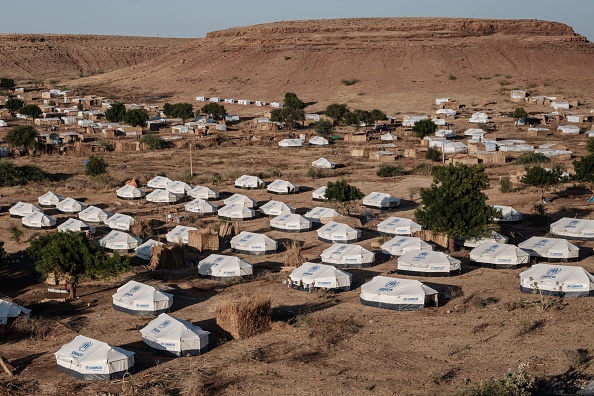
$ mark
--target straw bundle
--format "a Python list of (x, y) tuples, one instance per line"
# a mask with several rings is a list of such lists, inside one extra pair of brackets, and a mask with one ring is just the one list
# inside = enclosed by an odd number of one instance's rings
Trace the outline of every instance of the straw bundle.
[(166, 245), (160, 245), (156, 246), (153, 246), (151, 260), (148, 267), (152, 270), (165, 269), (171, 269), (182, 268), (185, 266), (184, 261), (184, 253), (181, 245), (168, 246)]
[(271, 307), (271, 299), (262, 297), (249, 297), (245, 296), (234, 301), (227, 301), (216, 307), (216, 323), (224, 330), (230, 333), (234, 339), (244, 339), (266, 331), (271, 328), (271, 321), (270, 317)]

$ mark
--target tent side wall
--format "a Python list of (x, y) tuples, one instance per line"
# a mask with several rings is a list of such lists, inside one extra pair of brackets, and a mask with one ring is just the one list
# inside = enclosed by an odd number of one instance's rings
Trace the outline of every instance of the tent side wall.
[(116, 372), (112, 372), (107, 374), (101, 374), (83, 373), (58, 364), (58, 370), (66, 374), (78, 379), (85, 380), (101, 380), (108, 381), (117, 379), (121, 379), (128, 372), (133, 372), (134, 367), (133, 362), (128, 368), (129, 369)]
[(272, 254), (276, 253), (276, 249), (273, 250), (257, 251), (240, 249), (236, 248), (232, 248), (232, 252), (250, 255), (265, 255)]
[(112, 308), (117, 311), (123, 312), (131, 315), (138, 316), (157, 316), (170, 310), (170, 308), (166, 308), (158, 310), (151, 311), (149, 310), (135, 310), (126, 308), (118, 305), (114, 303), (112, 303)]
[(363, 305), (379, 308), (398, 311), (414, 311), (421, 310), (426, 306), (423, 304), (393, 304), (377, 301), (371, 301), (360, 298), (360, 303)]
[(555, 291), (545, 290), (541, 288), (537, 291), (531, 287), (520, 286), (520, 290), (524, 293), (533, 294), (537, 293), (548, 296), (561, 297), (568, 297), (572, 298), (594, 296), (594, 290), (590, 291), (579, 291), (573, 292)]

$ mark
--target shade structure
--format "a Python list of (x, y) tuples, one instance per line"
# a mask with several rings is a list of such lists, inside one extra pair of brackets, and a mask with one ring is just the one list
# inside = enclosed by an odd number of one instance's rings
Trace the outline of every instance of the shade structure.
[(319, 240), (332, 243), (334, 242), (349, 243), (357, 241), (361, 236), (361, 231), (357, 229), (353, 228), (346, 224), (331, 221), (323, 226), (317, 230)]
[(15, 217), (24, 217), (32, 213), (38, 212), (43, 213), (43, 209), (31, 204), (22, 202), (18, 202), (18, 203), (12, 206), (9, 210), (10, 216)]
[(136, 248), (134, 249), (137, 257), (143, 260), (147, 260), (147, 261), (151, 260), (152, 256), (153, 247), (163, 245), (163, 243), (152, 239), (150, 239), (140, 245)]
[(122, 378), (126, 372), (132, 372), (134, 365), (134, 353), (123, 349), (94, 339), (80, 335), (75, 337), (73, 341), (64, 345), (55, 353), (58, 369), (63, 372), (78, 379), (89, 380), (111, 380)]
[(520, 273), (520, 290), (527, 293), (539, 293), (564, 297), (582, 297), (594, 295), (594, 276), (579, 266), (569, 266), (542, 264), (535, 264), (529, 269)]
[(324, 250), (321, 254), (322, 263), (333, 265), (338, 268), (362, 268), (372, 266), (375, 261), (375, 254), (372, 252), (358, 245), (352, 244), (343, 244), (337, 243)]
[(130, 251), (136, 248), (142, 244), (142, 240), (123, 231), (112, 230), (109, 234), (99, 240), (100, 246), (106, 249), (113, 250), (121, 250)]
[(271, 193), (280, 195), (285, 194), (290, 194), (299, 192), (299, 186), (284, 180), (278, 179), (270, 183), (267, 187), (267, 191)]
[(147, 195), (146, 194), (146, 199), (148, 202), (159, 203), (174, 203), (178, 202), (180, 198), (177, 194), (169, 192), (165, 190), (161, 189), (156, 189)]
[(438, 303), (438, 292), (431, 288), (416, 280), (395, 278), (383, 276), (375, 276), (372, 280), (362, 285), (360, 295), (360, 302), (364, 305), (393, 310), (404, 311), (421, 310), (427, 305), (431, 304), (437, 307)]
[(291, 213), (285, 213), (271, 219), (270, 224), (271, 228), (279, 231), (290, 232), (302, 232), (309, 231), (312, 227), (312, 222), (300, 215)]
[(184, 205), (185, 210), (189, 212), (198, 214), (203, 215), (213, 215), (217, 213), (217, 206), (212, 204), (207, 201), (203, 199), (197, 198)]
[(134, 218), (128, 215), (123, 214), (117, 213), (105, 220), (105, 225), (112, 229), (116, 230), (129, 231), (131, 226), (135, 223)]
[(44, 194), (38, 197), (38, 203), (43, 207), (54, 207), (60, 202), (65, 199), (65, 198), (50, 191), (49, 191)]
[(238, 257), (214, 254), (212, 254), (198, 262), (198, 273), (203, 276), (207, 276), (215, 278), (231, 278), (253, 275), (253, 268), (251, 264), (243, 260)]
[(292, 207), (282, 202), (272, 200), (262, 206), (259, 210), (263, 215), (270, 216), (278, 216), (282, 214), (291, 213), (295, 213), (295, 208)]
[(433, 246), (417, 237), (397, 236), (385, 242), (381, 247), (383, 253), (388, 254), (394, 256), (401, 256), (408, 252), (413, 251), (417, 251), (421, 250), (428, 251), (433, 251)]
[(522, 213), (510, 206), (494, 205), (492, 206), (503, 215), (501, 219), (494, 219), (495, 221), (500, 222), (517, 222), (522, 220)]
[(474, 248), (484, 243), (495, 243), (504, 244), (508, 242), (508, 238), (494, 231), (492, 231), (489, 236), (485, 237), (465, 239), (462, 243), (464, 247), (470, 247)]
[(166, 189), (167, 185), (172, 182), (172, 180), (166, 177), (162, 176), (156, 176), (148, 181), (146, 186), (151, 188), (158, 189)]
[(312, 199), (315, 201), (326, 201), (327, 199), (325, 196), (325, 191), (326, 193), (327, 186), (322, 186), (312, 192)]
[(23, 315), (29, 318), (31, 310), (23, 307), (19, 305), (13, 303), (2, 299), (0, 299), (0, 325), (6, 325), (9, 319), (15, 318), (21, 315)]
[(288, 148), (299, 148), (303, 146), (303, 141), (300, 139), (284, 139), (280, 141), (279, 141), (278, 145), (279, 147)]
[(182, 181), (172, 181), (172, 182), (166, 184), (166, 191), (176, 194), (179, 196), (183, 196), (187, 194), (192, 190), (192, 186)]
[(386, 234), (411, 236), (414, 233), (422, 230), (422, 226), (409, 219), (396, 217), (389, 217), (389, 218), (379, 223), (377, 227), (378, 232)]
[(211, 200), (218, 199), (219, 197), (219, 192), (217, 191), (204, 186), (195, 186), (195, 187), (191, 189), (187, 194), (196, 199)]
[(265, 187), (265, 182), (259, 178), (255, 176), (248, 175), (244, 175), (236, 179), (234, 184), (236, 188), (251, 189), (259, 189)]
[(311, 164), (312, 167), (327, 169), (334, 169), (336, 165), (337, 164), (322, 157), (317, 160), (313, 161)]
[(335, 289), (342, 289), (346, 290), (350, 289), (352, 278), (352, 274), (338, 269), (334, 266), (330, 265), (306, 262), (294, 270), (289, 277), (293, 285), (297, 287), (302, 286), (306, 290), (312, 288)]
[(373, 192), (368, 195), (364, 197), (362, 202), (365, 206), (377, 208), (382, 209), (389, 209), (399, 207), (401, 200), (391, 195), (386, 193)]
[(76, 213), (80, 212), (89, 206), (76, 200), (72, 198), (66, 198), (55, 206), (60, 212), (67, 213)]
[(333, 209), (322, 207), (316, 207), (304, 214), (304, 217), (311, 221), (315, 223), (321, 223), (325, 219), (329, 219), (342, 216), (340, 213)]
[(166, 234), (166, 240), (171, 243), (177, 243), (188, 244), (188, 232), (197, 230), (197, 228), (193, 227), (184, 226), (178, 225)]
[(410, 251), (404, 254), (397, 259), (398, 263), (397, 268), (398, 273), (407, 274), (443, 276), (446, 276), (453, 272), (461, 270), (461, 261), (440, 252), (417, 250), (419, 251)]
[(152, 286), (135, 281), (130, 281), (116, 290), (116, 292), (112, 297), (112, 306), (115, 310), (138, 316), (156, 316), (170, 309), (173, 302), (173, 295), (160, 291)]
[(60, 231), (65, 232), (69, 231), (74, 232), (83, 232), (90, 231), (91, 234), (94, 234), (95, 230), (95, 227), (80, 220), (75, 218), (71, 218), (66, 221), (58, 226), (57, 229)]
[(320, 136), (314, 136), (309, 140), (309, 144), (311, 145), (320, 146), (325, 146), (329, 145), (329, 141), (326, 139)]
[(556, 238), (536, 237), (532, 237), (518, 245), (519, 248), (529, 253), (533, 257), (551, 260), (558, 260), (577, 259), (579, 256), (579, 248), (571, 243), (564, 239)]
[(234, 194), (228, 198), (223, 200), (224, 205), (240, 205), (245, 206), (249, 208), (256, 208), (257, 206), (257, 201), (254, 200), (242, 194), (236, 194), (238, 193)]
[(277, 249), (277, 242), (263, 234), (254, 233), (243, 231), (231, 239), (231, 249), (235, 252), (253, 255), (262, 255), (275, 253)]
[(192, 356), (199, 355), (208, 351), (209, 337), (210, 333), (187, 321), (175, 318), (163, 313), (140, 330), (143, 341), (148, 346), (151, 351), (162, 354), (175, 356), (179, 357), (184, 356)]
[(240, 204), (230, 204), (222, 207), (217, 210), (218, 216), (225, 219), (234, 220), (247, 220), (252, 219), (256, 217), (256, 211), (253, 209)]
[(476, 262), (486, 264), (490, 264), (500, 268), (512, 268), (519, 265), (528, 264), (530, 260), (530, 254), (513, 245), (487, 242), (474, 248), (470, 253), (470, 260)]
[(24, 216), (21, 220), (23, 227), (34, 229), (49, 228), (56, 226), (56, 219), (44, 213), (38, 212), (34, 212)]
[(140, 199), (146, 196), (146, 192), (143, 190), (128, 184), (116, 190), (116, 195), (120, 198), (129, 200), (133, 200)]
[(594, 238), (594, 220), (579, 219), (571, 218), (563, 218), (550, 225), (550, 232), (555, 235), (567, 237), (589, 239)]
[(82, 211), (78, 213), (78, 216), (82, 221), (94, 223), (101, 223), (105, 222), (108, 218), (112, 216), (112, 214), (100, 208), (91, 205)]

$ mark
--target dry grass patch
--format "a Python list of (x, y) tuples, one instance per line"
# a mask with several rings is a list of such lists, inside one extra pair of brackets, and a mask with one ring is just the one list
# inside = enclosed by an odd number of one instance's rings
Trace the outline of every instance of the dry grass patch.
[(231, 334), (234, 339), (243, 339), (248, 338), (271, 329), (271, 321), (270, 317), (271, 309), (271, 299), (259, 296), (252, 297), (246, 296), (233, 301), (228, 300), (217, 306), (215, 311), (216, 315), (216, 323), (224, 330)]
[(361, 326), (352, 316), (346, 317), (338, 317), (328, 314), (320, 314), (316, 315), (308, 314), (302, 314), (295, 318), (295, 325), (300, 326), (306, 326), (309, 330), (309, 336), (317, 339), (322, 344), (327, 346), (334, 345), (358, 332)]

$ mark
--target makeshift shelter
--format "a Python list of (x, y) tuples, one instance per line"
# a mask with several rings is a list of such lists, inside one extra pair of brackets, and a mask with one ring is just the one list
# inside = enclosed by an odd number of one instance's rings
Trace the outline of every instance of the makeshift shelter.
[(335, 242), (348, 243), (356, 242), (361, 236), (361, 231), (357, 229), (353, 228), (346, 224), (338, 223), (331, 221), (324, 225), (319, 229), (317, 231), (318, 235), (318, 239), (324, 242), (333, 243)]
[(187, 194), (192, 190), (192, 186), (182, 181), (173, 181), (169, 183), (167, 183), (165, 190), (169, 192), (173, 193), (179, 196), (183, 196)]
[(482, 244), (487, 243), (492, 243), (505, 244), (508, 242), (508, 238), (494, 231), (491, 231), (490, 235), (486, 237), (480, 237), (460, 240), (459, 243), (465, 247), (469, 247), (474, 248)]
[(167, 311), (171, 308), (173, 301), (173, 295), (158, 290), (154, 287), (135, 281), (131, 281), (118, 288), (116, 292), (112, 297), (112, 309), (133, 315), (142, 316), (155, 316)]
[(55, 206), (60, 212), (67, 213), (76, 213), (80, 212), (89, 206), (72, 198), (66, 198), (60, 202)]
[(184, 205), (186, 211), (202, 215), (215, 215), (217, 212), (217, 206), (210, 203), (203, 199), (196, 198), (192, 201)]
[(259, 178), (255, 176), (248, 175), (244, 175), (236, 179), (234, 184), (236, 188), (249, 189), (259, 189), (265, 187), (265, 182)]
[(329, 169), (334, 169), (336, 165), (337, 164), (322, 157), (317, 160), (313, 161), (311, 164), (312, 167), (318, 168)]
[(214, 200), (219, 198), (219, 192), (210, 188), (202, 186), (196, 186), (189, 191), (188, 190), (188, 195), (196, 199), (210, 200)]
[(362, 268), (372, 266), (375, 261), (375, 254), (372, 252), (358, 245), (352, 244), (343, 244), (337, 243), (324, 250), (321, 254), (322, 263), (333, 265), (339, 268)]
[(134, 218), (128, 215), (117, 213), (105, 220), (105, 225), (112, 229), (116, 230), (129, 231), (131, 227), (134, 223)]
[(315, 201), (326, 201), (327, 199), (325, 196), (327, 186), (323, 186), (319, 188), (312, 192), (312, 199)]
[(320, 146), (325, 146), (329, 145), (329, 141), (326, 139), (320, 136), (314, 136), (309, 140), (309, 144), (311, 145)]
[(54, 207), (60, 202), (64, 200), (65, 198), (50, 191), (49, 191), (44, 194), (38, 197), (38, 202), (40, 206), (45, 207)]
[(270, 183), (267, 187), (267, 191), (274, 194), (284, 195), (285, 194), (290, 194), (299, 192), (299, 186), (284, 180), (278, 179)]
[(397, 259), (397, 272), (403, 274), (420, 275), (431, 276), (429, 275), (442, 276), (449, 276), (451, 272), (460, 271), (461, 269), (461, 261), (440, 252), (428, 251), (410, 251), (404, 254)]
[(376, 192), (373, 192), (368, 195), (364, 197), (362, 202), (364, 206), (372, 207), (382, 209), (389, 209), (399, 207), (401, 200), (389, 194)]
[(225, 205), (241, 205), (250, 208), (256, 208), (258, 203), (254, 200), (242, 194), (240, 194), (236, 193), (231, 196), (223, 201)]
[(166, 234), (166, 240), (171, 243), (177, 243), (188, 244), (188, 232), (193, 230), (197, 230), (197, 228), (193, 227), (178, 225)]
[(163, 313), (140, 330), (143, 341), (149, 348), (152, 352), (167, 355), (181, 357), (196, 356), (208, 351), (209, 337), (210, 333), (187, 321), (175, 318)]
[(383, 253), (394, 256), (401, 256), (408, 252), (413, 251), (417, 251), (421, 250), (428, 251), (433, 251), (433, 246), (417, 237), (396, 236), (384, 243), (381, 247)]
[(130, 251), (136, 248), (142, 244), (142, 240), (125, 232), (113, 230), (108, 234), (99, 240), (100, 246), (106, 249), (113, 250), (119, 250)]
[(97, 223), (101, 223), (105, 222), (108, 218), (112, 216), (112, 214), (97, 207), (93, 206), (89, 206), (78, 214), (79, 219), (86, 222)]
[(480, 245), (471, 250), (470, 255), (470, 260), (476, 262), (486, 264), (491, 264), (499, 268), (513, 268), (519, 265), (528, 264), (530, 260), (530, 254), (515, 246), (507, 244), (491, 243), (487, 242)]
[(493, 205), (493, 208), (502, 214), (502, 219), (494, 219), (494, 221), (501, 222), (518, 222), (522, 220), (522, 213), (518, 211), (512, 207), (508, 206), (497, 205)]
[(594, 220), (578, 219), (565, 217), (551, 224), (550, 229), (551, 234), (568, 237), (589, 239), (594, 238)]
[(166, 177), (162, 176), (155, 176), (154, 178), (150, 179), (147, 183), (147, 187), (153, 188), (156, 189), (166, 189), (167, 185), (172, 182), (172, 180)]
[(69, 343), (62, 346), (55, 354), (58, 370), (75, 378), (85, 380), (114, 380), (122, 377), (127, 373), (133, 371), (134, 363), (134, 353), (82, 335), (78, 335)]
[(416, 280), (395, 278), (383, 276), (375, 276), (372, 280), (362, 285), (360, 295), (360, 302), (364, 305), (393, 310), (402, 311), (407, 311), (420, 310), (427, 306), (433, 305), (434, 307), (438, 307), (438, 292), (431, 288)]
[(96, 233), (95, 232), (95, 227), (84, 222), (78, 219), (71, 218), (66, 221), (58, 226), (57, 229), (60, 231), (65, 232), (69, 231), (74, 232), (84, 232), (88, 231), (92, 234)]
[(259, 211), (264, 215), (269, 216), (278, 216), (282, 214), (289, 213), (294, 213), (296, 209), (282, 202), (271, 200), (261, 207), (260, 207)]
[(215, 254), (212, 254), (198, 262), (198, 273), (202, 276), (207, 276), (215, 278), (224, 278), (224, 279), (236, 277), (249, 276), (253, 274), (253, 266), (249, 263), (243, 260), (238, 257)]
[(278, 146), (282, 148), (298, 148), (303, 147), (303, 141), (300, 139), (284, 139), (280, 141), (279, 140)]
[(232, 238), (230, 243), (231, 245), (232, 251), (245, 254), (256, 255), (274, 254), (277, 249), (277, 242), (263, 234), (253, 233), (244, 231)]
[(150, 261), (152, 257), (153, 246), (160, 246), (164, 244), (162, 243), (152, 239), (150, 239), (145, 242), (134, 249), (137, 257), (143, 260)]
[(9, 209), (9, 213), (11, 217), (24, 217), (32, 213), (38, 212), (43, 213), (43, 209), (31, 204), (22, 202), (18, 202), (18, 203), (14, 205)]
[(304, 216), (305, 218), (315, 223), (320, 223), (324, 221), (324, 219), (330, 219), (342, 216), (340, 213), (333, 209), (322, 207), (316, 207), (308, 211)]
[(270, 227), (275, 230), (287, 232), (304, 232), (309, 231), (312, 227), (312, 222), (301, 215), (295, 214), (288, 212), (275, 217), (270, 220)]
[(389, 217), (389, 218), (379, 223), (377, 227), (378, 232), (385, 234), (398, 235), (403, 235), (410, 236), (414, 233), (422, 230), (422, 226), (409, 219), (396, 217)]
[(6, 325), (9, 319), (15, 318), (22, 315), (28, 318), (30, 315), (31, 310), (18, 305), (8, 301), (0, 299), (0, 325)]
[(304, 291), (316, 288), (329, 289), (349, 290), (352, 282), (352, 274), (338, 269), (332, 265), (318, 264), (309, 262), (305, 262), (299, 267), (292, 271), (289, 277), (291, 281), (291, 286), (297, 288), (302, 287)]
[(44, 213), (38, 212), (33, 212), (25, 216), (21, 219), (22, 225), (27, 228), (33, 229), (50, 228), (56, 226), (56, 219)]
[(247, 220), (252, 219), (256, 217), (256, 211), (250, 207), (245, 206), (240, 204), (230, 204), (222, 207), (217, 210), (218, 216), (224, 219), (235, 220)]
[(577, 259), (579, 256), (579, 248), (571, 243), (564, 239), (554, 238), (538, 237), (534, 236), (519, 244), (518, 247), (528, 253), (533, 257), (535, 257), (549, 260), (566, 261), (569, 259)]
[(535, 264), (529, 269), (520, 273), (520, 291), (527, 293), (541, 293), (545, 295), (552, 295), (562, 297), (585, 297), (594, 295), (594, 276), (579, 266), (569, 266), (542, 264)]

